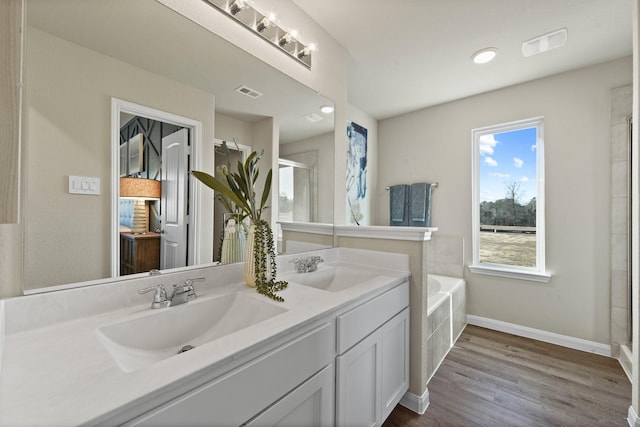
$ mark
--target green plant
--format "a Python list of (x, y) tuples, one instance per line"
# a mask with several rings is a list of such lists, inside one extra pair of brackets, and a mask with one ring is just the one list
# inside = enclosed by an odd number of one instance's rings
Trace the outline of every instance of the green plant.
[[(255, 189), (259, 175), (257, 164), (264, 153), (263, 149), (260, 153), (253, 151), (243, 163), (238, 160), (237, 167), (237, 172), (231, 172), (230, 165), (225, 165), (219, 168), (222, 178), (220, 179), (202, 171), (191, 171), (194, 176), (217, 193), (217, 197), (222, 201), (228, 211), (242, 214), (241, 220), (247, 217), (255, 224), (260, 220), (264, 210), (268, 208), (266, 204), (269, 196), (272, 178), (272, 170), (270, 169), (267, 175), (260, 200), (257, 200)], [(228, 154), (228, 147), (223, 142), (223, 147)]]
[(268, 222), (264, 220), (260, 220), (255, 226), (254, 249), (254, 256), (256, 280), (256, 288), (258, 292), (280, 302), (285, 300), (275, 293), (286, 288), (288, 284), (286, 281), (276, 281), (276, 257), (274, 249), (273, 234)]
[[(221, 179), (201, 171), (192, 171), (192, 175), (216, 192), (216, 196), (224, 205), (227, 210), (238, 215), (239, 222), (248, 217), (255, 227), (255, 239), (254, 252), (256, 288), (258, 292), (278, 301), (285, 301), (274, 293), (287, 287), (287, 281), (276, 281), (276, 265), (273, 236), (269, 223), (261, 218), (262, 214), (268, 207), (266, 203), (270, 193), (272, 177), (272, 169), (269, 169), (261, 196), (258, 200), (255, 189), (259, 176), (258, 162), (263, 155), (264, 151), (258, 152), (254, 151), (247, 158), (244, 163), (238, 160), (236, 172), (231, 172), (229, 162), (219, 169)], [(228, 154), (228, 147), (223, 142), (223, 148)], [(267, 267), (267, 259), (271, 260)]]

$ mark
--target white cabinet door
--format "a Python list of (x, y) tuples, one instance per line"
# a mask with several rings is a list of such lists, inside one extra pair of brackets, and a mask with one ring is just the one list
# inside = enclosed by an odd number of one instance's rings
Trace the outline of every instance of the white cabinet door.
[(379, 425), (381, 418), (381, 380), (382, 332), (379, 328), (347, 352), (337, 358), (337, 376), (336, 409), (337, 425), (346, 427), (373, 426)]
[(382, 328), (382, 379), (381, 383), (382, 391), (382, 423), (388, 417), (394, 408), (408, 389), (409, 381), (409, 308), (407, 308), (385, 324)]
[(333, 365), (329, 365), (257, 417), (244, 425), (253, 427), (264, 426), (318, 427), (334, 425), (334, 372)]

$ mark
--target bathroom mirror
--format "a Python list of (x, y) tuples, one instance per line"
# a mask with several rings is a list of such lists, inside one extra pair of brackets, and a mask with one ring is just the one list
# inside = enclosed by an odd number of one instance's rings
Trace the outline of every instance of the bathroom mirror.
[[(317, 180), (318, 213), (311, 221), (331, 223), (333, 210), (332, 196), (333, 192), (333, 114), (320, 113), (320, 108), (333, 102), (153, 0), (112, 0), (26, 0), (25, 73), (25, 104), (23, 116), (24, 176), (23, 198), (24, 238), (23, 290), (30, 293), (54, 286), (81, 283), (99, 283), (112, 277), (113, 204), (113, 170), (119, 174), (119, 149), (112, 148), (112, 102), (114, 98), (201, 123), (200, 147), (189, 155), (192, 169), (213, 167), (215, 138), (260, 148), (265, 130), (275, 129), (276, 141), (269, 156), (276, 159), (281, 155), (299, 163), (301, 157), (316, 156), (315, 169), (328, 180)], [(74, 194), (69, 192), (71, 176), (96, 179), (88, 194)], [(197, 230), (198, 222), (190, 225), (198, 239), (211, 241), (215, 238), (209, 226)], [(212, 216), (212, 201), (202, 201), (204, 212), (190, 212), (205, 219)], [(211, 255), (194, 254), (189, 264), (209, 263)], [(275, 177), (272, 198), (279, 194)], [(263, 94), (257, 97), (246, 96), (247, 91)], [(133, 116), (124, 114), (121, 122), (128, 122)], [(267, 169), (270, 165), (265, 160), (260, 166)]]

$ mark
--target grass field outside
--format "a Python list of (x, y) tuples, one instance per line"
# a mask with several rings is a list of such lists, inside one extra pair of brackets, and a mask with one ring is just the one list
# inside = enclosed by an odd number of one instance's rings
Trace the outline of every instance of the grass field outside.
[(512, 266), (535, 267), (536, 263), (536, 234), (495, 232), (488, 232), (480, 231), (480, 262), (508, 265)]

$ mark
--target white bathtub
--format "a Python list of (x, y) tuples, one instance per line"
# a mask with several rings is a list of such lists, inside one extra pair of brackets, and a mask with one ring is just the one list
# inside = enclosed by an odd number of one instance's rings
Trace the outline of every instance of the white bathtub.
[(448, 301), (448, 297), (460, 287), (465, 285), (464, 279), (452, 277), (429, 274), (428, 277), (428, 299), (427, 316), (428, 316), (445, 301)]
[(428, 275), (427, 329), (426, 334), (427, 360), (427, 378), (430, 380), (462, 332), (467, 322), (466, 305), (466, 294), (465, 283), (463, 279), (445, 276), (433, 275)]

